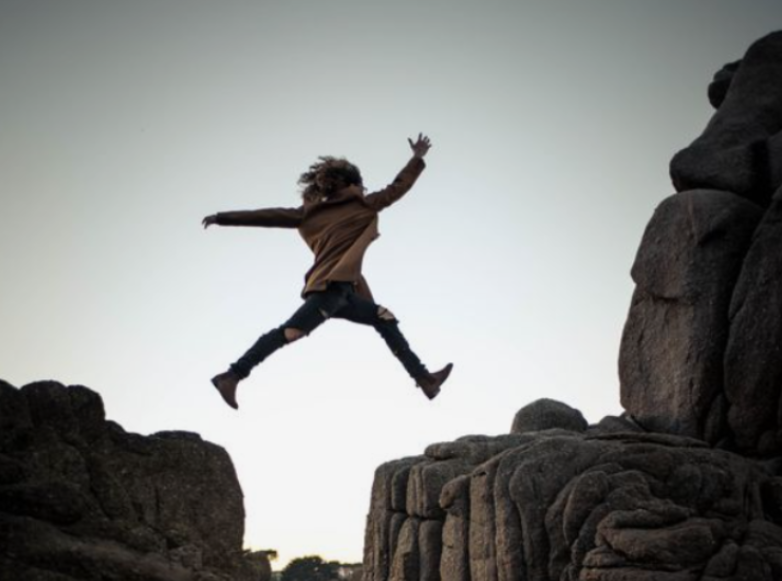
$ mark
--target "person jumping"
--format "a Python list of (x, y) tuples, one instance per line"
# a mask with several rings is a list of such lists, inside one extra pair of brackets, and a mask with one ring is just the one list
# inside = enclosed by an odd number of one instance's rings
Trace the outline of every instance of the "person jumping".
[(415, 142), (408, 138), (413, 155), (391, 184), (378, 191), (366, 195), (360, 170), (344, 158), (321, 156), (297, 181), (302, 187), (302, 205), (296, 208), (273, 208), (245, 211), (220, 212), (205, 217), (202, 222), (204, 228), (214, 225), (296, 228), (314, 255), (314, 263), (305, 276), (305, 284), (302, 294), (304, 302), (284, 324), (264, 334), (226, 371), (212, 378), (212, 383), (229, 406), (237, 410), (236, 392), (239, 382), (248, 377), (252, 369), (280, 348), (309, 334), (328, 319), (333, 317), (374, 327), (409, 374), (429, 399), (435, 399), (454, 366), (450, 363), (439, 371), (431, 373), (412, 350), (400, 330), (397, 319), (387, 308), (376, 304), (362, 272), (363, 257), (370, 243), (378, 237), (378, 213), (399, 200), (414, 184), (425, 167), (424, 158), (431, 146), (429, 138), (420, 134)]

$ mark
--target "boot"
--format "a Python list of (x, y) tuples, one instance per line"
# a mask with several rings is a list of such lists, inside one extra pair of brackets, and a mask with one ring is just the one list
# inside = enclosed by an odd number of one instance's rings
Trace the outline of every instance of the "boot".
[(416, 383), (423, 391), (426, 396), (431, 400), (435, 398), (440, 393), (440, 387), (447, 379), (453, 367), (453, 363), (449, 363), (444, 368), (439, 371), (432, 373), (427, 372), (426, 374), (416, 377)]
[(224, 401), (231, 407), (238, 410), (238, 405), (236, 401), (236, 392), (238, 384), (241, 379), (235, 372), (230, 370), (213, 377), (211, 381), (220, 394)]

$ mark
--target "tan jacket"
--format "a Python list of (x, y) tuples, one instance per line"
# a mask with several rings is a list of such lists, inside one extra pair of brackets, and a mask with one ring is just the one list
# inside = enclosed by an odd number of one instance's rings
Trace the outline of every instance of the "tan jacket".
[(296, 228), (314, 254), (314, 263), (305, 276), (305, 284), (302, 297), (312, 292), (325, 290), (329, 282), (350, 282), (354, 284), (359, 295), (372, 300), (371, 291), (362, 274), (363, 257), (368, 247), (378, 236), (378, 215), (380, 211), (397, 201), (411, 188), (425, 167), (423, 159), (413, 157), (399, 173), (391, 184), (381, 190), (365, 195), (359, 187), (353, 186), (343, 189), (330, 199), (293, 208), (277, 208), (217, 213), (216, 223), (223, 226), (250, 226)]

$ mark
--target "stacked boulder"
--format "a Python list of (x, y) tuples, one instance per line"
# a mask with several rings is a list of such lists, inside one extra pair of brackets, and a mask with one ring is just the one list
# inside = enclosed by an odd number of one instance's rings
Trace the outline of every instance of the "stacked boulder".
[(636, 287), (620, 350), (621, 399), (624, 408), (647, 429), (701, 438), (714, 445), (764, 457), (782, 451), (782, 353), (782, 165), (782, 32), (776, 32), (754, 43), (740, 62), (728, 65), (716, 75), (708, 94), (717, 110), (703, 134), (672, 159), (670, 171), (677, 192), (660, 204), (645, 231), (632, 272)]
[(717, 111), (702, 135), (672, 159), (670, 171), (676, 193), (659, 204), (646, 229), (631, 272), (636, 285), (622, 338), (619, 357), (620, 395), (625, 414), (589, 426), (578, 411), (548, 399), (532, 403), (517, 414), (510, 434), (495, 437), (473, 436), (428, 447), (423, 455), (385, 463), (376, 472), (366, 532), (364, 564), (365, 581), (771, 581), (782, 579), (782, 31), (754, 42), (742, 60), (723, 67), (709, 88), (709, 99)]
[(64, 386), (55, 382), (38, 382), (18, 389), (0, 380), (0, 579), (18, 581), (134, 580), (139, 581), (258, 581), (259, 575), (242, 552), (244, 525), (243, 498), (230, 457), (223, 449), (188, 432), (164, 432), (146, 437), (126, 432), (118, 424), (106, 420), (101, 396), (83, 386)]

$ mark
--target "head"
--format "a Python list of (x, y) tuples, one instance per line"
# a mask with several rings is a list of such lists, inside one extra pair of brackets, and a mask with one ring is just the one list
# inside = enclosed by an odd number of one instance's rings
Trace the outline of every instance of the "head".
[(312, 164), (307, 172), (301, 174), (298, 182), (302, 187), (302, 197), (306, 204), (332, 197), (337, 192), (349, 186), (357, 186), (363, 189), (363, 181), (359, 169), (345, 159), (328, 156), (320, 156), (318, 161)]

